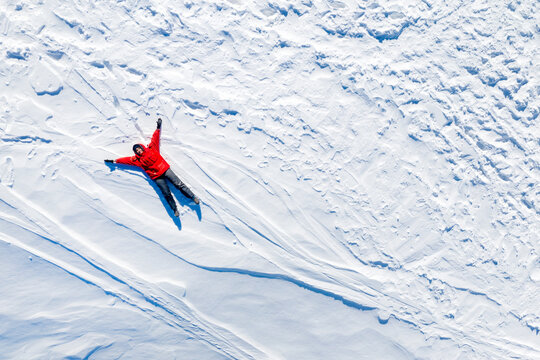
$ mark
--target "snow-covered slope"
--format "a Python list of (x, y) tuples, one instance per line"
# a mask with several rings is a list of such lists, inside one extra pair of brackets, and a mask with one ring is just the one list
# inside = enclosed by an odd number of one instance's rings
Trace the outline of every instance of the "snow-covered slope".
[[(173, 359), (540, 359), (540, 234), (539, 25), (537, 1), (274, 1), (88, 1), (68, 0), (23, 1), (4, 0), (0, 5), (0, 358)], [(174, 192), (182, 208), (177, 221), (149, 177), (135, 168), (104, 165), (103, 159), (131, 155), (131, 144), (149, 141), (158, 116), (163, 117), (162, 152), (177, 174), (203, 199), (200, 207)]]

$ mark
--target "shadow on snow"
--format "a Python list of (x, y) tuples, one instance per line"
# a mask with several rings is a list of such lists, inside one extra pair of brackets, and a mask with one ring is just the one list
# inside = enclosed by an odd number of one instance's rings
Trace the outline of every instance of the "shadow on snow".
[[(192, 210), (196, 212), (199, 221), (203, 220), (202, 219), (202, 214), (200, 205), (195, 204), (192, 200), (188, 198), (178, 189), (169, 181), (167, 181), (172, 194), (176, 198), (178, 209), (182, 208), (186, 206)], [(180, 217), (174, 216), (174, 211), (170, 207), (164, 196), (159, 188), (156, 183), (145, 174), (145, 179), (152, 187), (158, 196), (163, 206), (180, 231), (182, 228)], [(120, 164), (107, 164), (111, 171), (113, 171), (116, 169), (124, 169), (135, 170), (132, 166)]]

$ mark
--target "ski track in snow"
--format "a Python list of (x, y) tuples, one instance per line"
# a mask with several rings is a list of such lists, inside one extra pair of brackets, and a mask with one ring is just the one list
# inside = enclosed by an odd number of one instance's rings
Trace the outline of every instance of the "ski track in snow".
[[(538, 2), (449, 1), (439, 4), (430, 1), (314, 2), (183, 2), (140, 0), (94, 4), (75, 1), (17, 2), (8, 0), (0, 5), (0, 98), (4, 104), (0, 121), (0, 252), (7, 269), (1, 277), (0, 344), (6, 357), (149, 358), (144, 346), (156, 347), (158, 358), (303, 359), (401, 358), (475, 359), (540, 358), (539, 246), (539, 91)], [(161, 150), (177, 174), (203, 199), (200, 209), (174, 190), (182, 214), (177, 221), (144, 173), (133, 168), (103, 165), (102, 159), (130, 155), (132, 143), (148, 142), (158, 115), (164, 119)], [(79, 328), (83, 318), (92, 330)]]

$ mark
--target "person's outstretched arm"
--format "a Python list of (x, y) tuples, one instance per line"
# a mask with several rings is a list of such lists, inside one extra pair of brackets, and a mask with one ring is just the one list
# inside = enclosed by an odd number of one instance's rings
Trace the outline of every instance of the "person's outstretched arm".
[(128, 165), (139, 166), (139, 164), (135, 162), (136, 158), (135, 156), (131, 156), (129, 157), (124, 157), (113, 160), (113, 163), (122, 164)]
[(162, 118), (158, 118), (157, 123), (157, 128), (154, 133), (152, 137), (152, 139), (149, 145), (148, 144), (148, 148), (151, 148), (156, 151), (159, 152), (160, 140), (160, 131), (162, 122)]

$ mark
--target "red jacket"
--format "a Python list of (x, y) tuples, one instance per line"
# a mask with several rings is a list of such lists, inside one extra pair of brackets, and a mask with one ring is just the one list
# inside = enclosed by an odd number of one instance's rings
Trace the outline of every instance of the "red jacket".
[(154, 133), (150, 142), (147, 147), (141, 144), (140, 144), (144, 151), (142, 155), (137, 155), (129, 157), (124, 157), (116, 159), (115, 162), (121, 164), (132, 165), (140, 167), (149, 175), (151, 179), (155, 179), (159, 177), (171, 167), (160, 154), (159, 149), (160, 135), (160, 131), (158, 128)]

